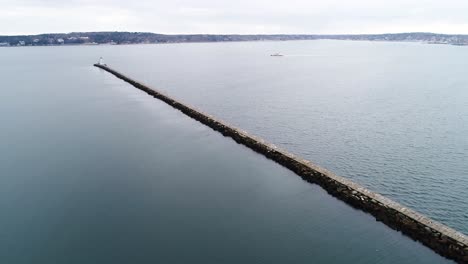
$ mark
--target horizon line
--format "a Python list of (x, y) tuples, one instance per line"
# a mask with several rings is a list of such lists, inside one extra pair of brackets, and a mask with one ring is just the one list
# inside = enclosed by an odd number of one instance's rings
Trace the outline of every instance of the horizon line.
[(145, 31), (73, 31), (69, 32), (51, 32), (45, 33), (23, 34), (0, 34), (0, 37), (13, 37), (28, 36), (51, 35), (56, 35), (61, 34), (66, 35), (70, 34), (87, 33), (139, 33), (146, 34), (165, 35), (169, 36), (186, 35), (233, 35), (242, 36), (257, 35), (272, 36), (289, 35), (318, 36), (344, 36), (342, 35), (351, 36), (376, 35), (389, 35), (412, 34), (423, 34), (444, 35), (467, 36), (468, 33), (463, 34), (461, 33), (438, 33), (434, 32), (414, 31), (407, 32), (383, 33), (335, 33), (337, 34), (329, 33), (250, 33), (246, 34), (238, 33), (161, 33)]

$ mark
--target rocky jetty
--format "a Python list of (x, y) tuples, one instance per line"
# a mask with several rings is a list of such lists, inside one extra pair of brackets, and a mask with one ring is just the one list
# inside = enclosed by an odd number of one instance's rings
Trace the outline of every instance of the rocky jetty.
[(332, 173), (292, 154), (245, 132), (224, 122), (170, 97), (130, 78), (112, 69), (106, 65), (97, 64), (93, 65), (98, 67), (129, 83), (139, 89), (179, 110), (185, 114), (243, 145), (257, 152), (291, 170), (308, 182), (318, 184), (330, 194), (356, 208), (369, 213), (388, 226), (399, 231), (415, 240), (419, 241), (441, 255), (460, 263), (468, 263), (468, 240), (467, 236), (429, 218), (376, 193), (372, 192), (361, 186), (349, 180)]

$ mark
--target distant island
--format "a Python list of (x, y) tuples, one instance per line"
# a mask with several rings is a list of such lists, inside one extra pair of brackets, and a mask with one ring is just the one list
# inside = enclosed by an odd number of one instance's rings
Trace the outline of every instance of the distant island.
[(41, 46), (64, 45), (91, 45), (108, 44), (112, 45), (131, 44), (175, 43), (204, 42), (222, 42), (245, 41), (276, 41), (299, 40), (317, 40), (321, 39), (340, 40), (373, 41), (416, 42), (421, 42), (433, 44), (468, 45), (468, 35), (455, 35), (428, 33), (406, 33), (384, 34), (364, 34), (354, 35), (350, 34), (340, 35), (321, 35), (299, 34), (253, 35), (244, 35), (228, 34), (224, 35), (206, 34), (183, 34), (173, 35), (139, 32), (76, 32), (72, 33), (62, 33), (31, 35), (5, 36), (0, 36), (0, 47), (23, 46)]

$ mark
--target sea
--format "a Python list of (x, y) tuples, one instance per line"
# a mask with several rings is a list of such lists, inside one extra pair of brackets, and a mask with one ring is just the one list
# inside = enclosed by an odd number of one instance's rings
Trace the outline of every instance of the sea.
[[(451, 263), (429, 249), (329, 195), (318, 186), (306, 182), (287, 169), (240, 145), (92, 65), (101, 57), (112, 68), (244, 130), (462, 232), (468, 234), (468, 77), (468, 47), (403, 43), (317, 40), (301, 41), (30, 47), (0, 48), (0, 263)], [(285, 56), (272, 57), (277, 51)]]

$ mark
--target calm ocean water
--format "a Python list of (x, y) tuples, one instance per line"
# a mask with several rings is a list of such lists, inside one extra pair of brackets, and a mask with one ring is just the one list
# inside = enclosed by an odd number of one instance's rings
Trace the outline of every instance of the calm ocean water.
[[(467, 234), (468, 224), (468, 47), (406, 43), (325, 41), (261, 42), (173, 45), (156, 45), (133, 47), (116, 47), (121, 52), (116, 57), (111, 50), (104, 54), (109, 64), (135, 78), (185, 101), (334, 172), (348, 178)], [(286, 57), (269, 57), (274, 52), (282, 52)]]
[[(215, 115), (378, 191), (461, 230), (466, 219), (466, 147), (466, 94), (461, 66), (449, 68), (446, 63), (464, 63), (461, 48), (408, 44), (329, 42), (286, 42), (70, 47), (0, 48), (0, 217), (0, 263), (377, 263), (445, 263), (449, 262), (428, 249), (328, 195), (318, 187), (305, 182), (291, 172), (215, 132), (91, 65), (100, 56), (104, 56), (108, 64)], [(290, 56), (272, 59), (268, 54), (278, 50)], [(426, 75), (431, 67), (440, 68), (438, 74)], [(406, 76), (406, 89), (399, 87)], [(417, 62), (421, 65), (418, 69), (410, 67)], [(447, 82), (452, 85), (437, 88)]]

